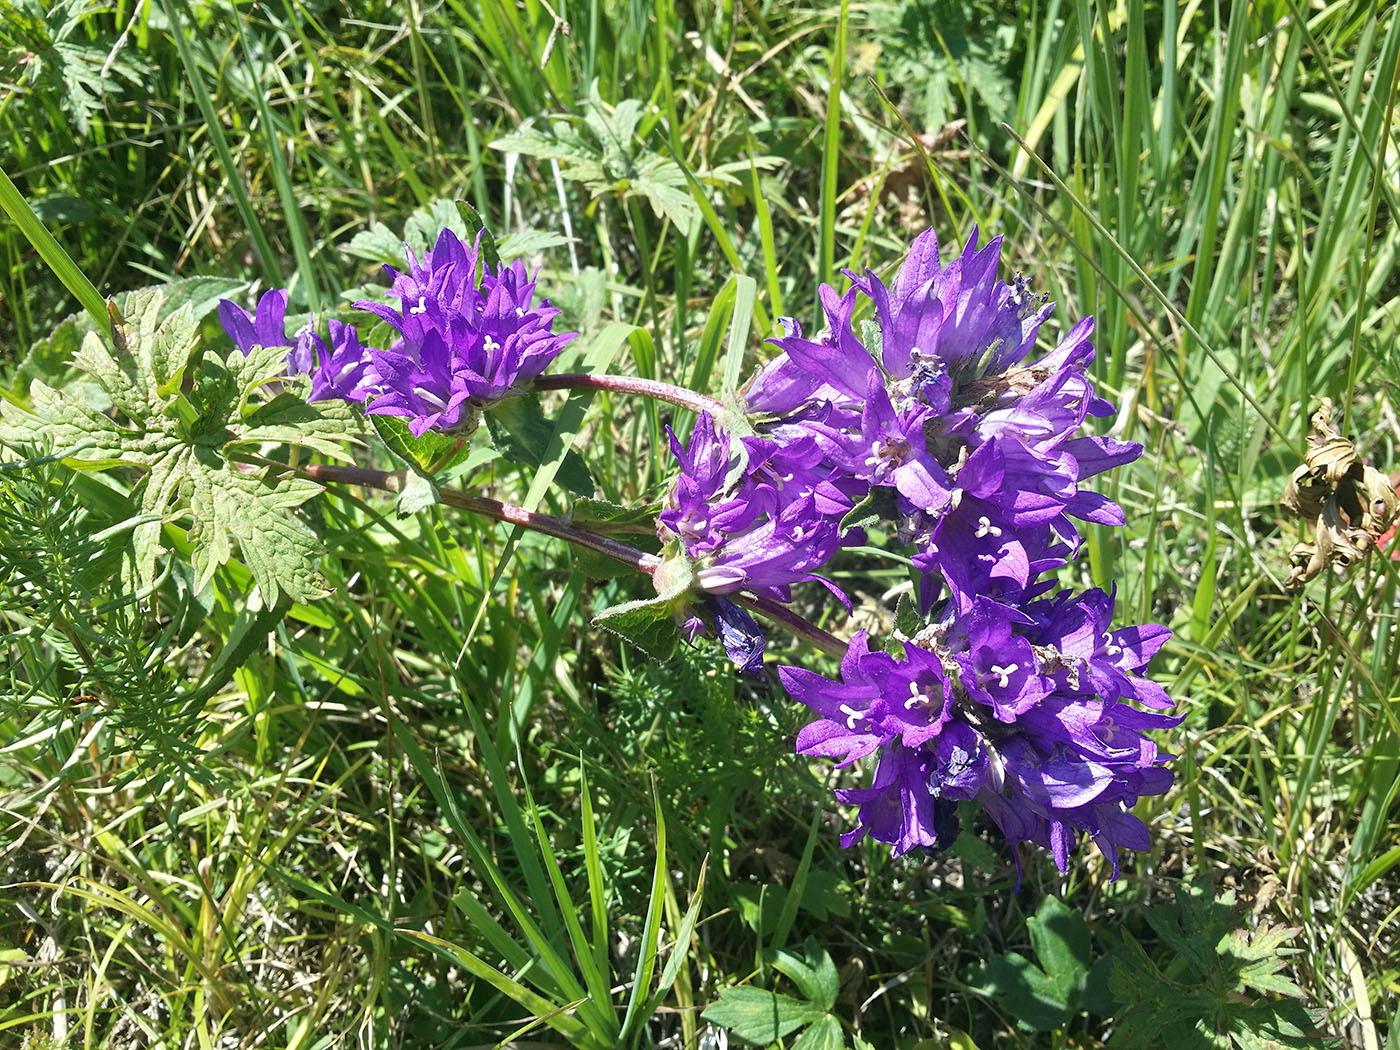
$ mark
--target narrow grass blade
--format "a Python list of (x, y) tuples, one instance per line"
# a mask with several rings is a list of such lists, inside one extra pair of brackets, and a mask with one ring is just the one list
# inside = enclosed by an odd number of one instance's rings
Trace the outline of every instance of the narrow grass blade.
[(35, 214), (23, 196), (4, 171), (0, 168), (0, 206), (10, 217), (44, 262), (82, 306), (99, 332), (110, 333), (111, 329), (106, 303), (95, 287)]
[(295, 195), (282, 144), (278, 138), (275, 122), (264, 91), (260, 90), (263, 78), (254, 63), (244, 31), (238, 33), (239, 44), (253, 89), (254, 100), (263, 134), (268, 146), (267, 152), (287, 228), (290, 235), (307, 304), (312, 313), (320, 312), (321, 300), (310, 255), (309, 242), (306, 226)]
[(819, 282), (828, 282), (834, 279), (835, 234), (835, 210), (837, 191), (837, 178), (841, 153), (840, 130), (842, 84), (844, 80), (849, 0), (841, 0), (834, 40), (831, 53), (830, 78), (827, 97), (823, 143), (818, 239), (818, 263), (817, 278)]
[(644, 923), (641, 947), (627, 1009), (622, 1026), (622, 1037), (624, 1041), (630, 1038), (648, 1018), (641, 1008), (649, 997), (647, 992), (655, 970), (658, 953), (659, 931), (664, 909), (666, 881), (669, 877), (666, 843), (666, 827), (655, 778), (653, 774), (652, 788), (656, 826), (655, 863), (646, 917)]
[(756, 281), (744, 275), (735, 275), (735, 302), (730, 326), (723, 381), (723, 398), (727, 401), (736, 395), (740, 376), (748, 351), (749, 337), (756, 301)]
[(564, 921), (575, 961), (583, 973), (584, 981), (593, 1003), (599, 1009), (590, 1012), (601, 1022), (605, 1031), (594, 1031), (600, 1037), (614, 1042), (619, 1034), (616, 1026), (616, 1018), (610, 1007), (609, 978), (611, 968), (606, 963), (599, 965), (579, 920), (578, 911), (570, 894), (532, 794), (526, 784), (526, 807), (554, 894)]
[(265, 279), (275, 287), (282, 284), (274, 253), (260, 225), (238, 171), (208, 90), (189, 41), (189, 37), (179, 9), (185, 6), (184, 0), (160, 0), (186, 77), (225, 175), (237, 209), (255, 249)]

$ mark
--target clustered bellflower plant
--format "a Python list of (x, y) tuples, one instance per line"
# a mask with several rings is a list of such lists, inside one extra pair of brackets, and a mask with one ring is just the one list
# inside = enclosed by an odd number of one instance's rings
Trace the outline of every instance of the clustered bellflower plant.
[[(1119, 871), (1119, 849), (1147, 849), (1149, 832), (1130, 810), (1140, 797), (1163, 794), (1174, 779), (1148, 732), (1176, 726), (1165, 691), (1142, 673), (1170, 633), (1156, 625), (1113, 628), (1114, 591), (1058, 589), (1052, 574), (1079, 554), (1081, 523), (1123, 525), (1123, 510), (1091, 486), (1097, 475), (1138, 458), (1141, 445), (1085, 432), (1086, 422), (1114, 414), (1090, 382), (1093, 320), (1081, 319), (1048, 353), (1040, 350), (1040, 331), (1054, 308), (1018, 274), (1010, 283), (997, 277), (1001, 238), (980, 245), (977, 231), (945, 266), (932, 230), (917, 237), (891, 286), (872, 271), (847, 272), (848, 290), (819, 289), (827, 326), (811, 337), (783, 318), (772, 359), (727, 403), (650, 380), (544, 374), (574, 333), (553, 333), (554, 310), (521, 264), (486, 266), (480, 235), (470, 244), (446, 229), (420, 261), (410, 249), (406, 273), (388, 268), (397, 307), (369, 301), (355, 303), (391, 333), (387, 348), (366, 347), (354, 326), (332, 320), (329, 345), (308, 329), (289, 339), (285, 331), (286, 292), (266, 292), (252, 315), (226, 301), (219, 315), (238, 348), (288, 346), (287, 373), (311, 376), (310, 400), (337, 398), (405, 421), (415, 439), (431, 431), (469, 436), (483, 413), (530, 387), (588, 386), (659, 397), (699, 413), (687, 442), (667, 430), (678, 469), (656, 523), (662, 553), (649, 555), (561, 520), (464, 495), (456, 505), (565, 538), (652, 573), (659, 599), (629, 605), (658, 608), (689, 641), (713, 632), (741, 671), (761, 672), (766, 638), (755, 612), (841, 655), (839, 679), (789, 665), (778, 669), (779, 682), (815, 716), (796, 737), (798, 752), (870, 768), (865, 786), (839, 788), (836, 799), (856, 809), (845, 846), (869, 836), (902, 853), (946, 848), (959, 832), (959, 804), (977, 802), (1012, 845), (1030, 841), (1048, 849), (1061, 872), (1086, 835)], [(891, 541), (913, 565), (918, 624), (876, 646), (864, 630), (843, 643), (798, 616), (791, 606), (794, 585), (819, 583), (850, 612), (848, 597), (820, 572), (845, 546), (866, 544), (870, 531)], [(309, 475), (337, 480), (334, 466)]]

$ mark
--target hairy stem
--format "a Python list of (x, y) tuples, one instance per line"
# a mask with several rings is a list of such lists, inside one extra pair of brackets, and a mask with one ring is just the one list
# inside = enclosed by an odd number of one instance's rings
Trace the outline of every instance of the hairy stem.
[[(442, 489), (440, 495), (443, 503), (468, 512), (540, 532), (599, 553), (650, 575), (661, 565), (661, 558), (618, 541), (577, 527), (559, 517), (527, 510), (515, 505), (450, 489)], [(770, 598), (737, 593), (724, 596), (741, 606), (760, 614), (830, 655), (841, 656), (847, 651), (846, 643), (810, 622), (792, 610)], [(395, 492), (402, 490), (407, 471), (388, 472), (374, 469), (330, 464), (307, 464), (293, 468), (297, 474), (320, 481), (355, 485)], [(280, 466), (269, 461), (259, 460), (270, 466)]]
[(534, 382), (535, 388), (541, 390), (564, 389), (591, 389), (647, 396), (698, 412), (706, 412), (717, 415), (723, 411), (724, 405), (714, 398), (671, 384), (637, 377), (603, 374), (565, 373), (539, 376)]
[(830, 655), (838, 657), (844, 656), (848, 648), (847, 643), (813, 624), (786, 606), (769, 598), (736, 593), (724, 596), (740, 606), (759, 613)]
[[(521, 507), (451, 489), (442, 489), (440, 495), (443, 503), (478, 515), (527, 528), (597, 552), (648, 574), (653, 573), (661, 561), (656, 556), (615, 540), (576, 527), (562, 518), (527, 510)], [(294, 469), (301, 475), (318, 480), (350, 484), (396, 492), (402, 489), (407, 471), (387, 472), (368, 468), (323, 464), (309, 464)]]

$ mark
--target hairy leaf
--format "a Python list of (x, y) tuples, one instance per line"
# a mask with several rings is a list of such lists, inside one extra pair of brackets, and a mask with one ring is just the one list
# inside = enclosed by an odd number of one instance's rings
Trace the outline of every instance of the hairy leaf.
[(0, 440), (27, 446), (46, 444), (77, 469), (100, 470), (119, 466), (146, 468), (139, 499), (145, 520), (132, 531), (137, 578), (145, 586), (155, 580), (166, 524), (186, 520), (197, 590), (237, 551), (269, 605), (283, 595), (304, 602), (327, 593), (312, 564), (321, 547), (313, 531), (292, 512), (320, 490), (314, 482), (289, 476), (284, 468), (248, 462), (274, 446), (294, 445), (336, 456), (359, 431), (352, 409), (339, 402), (305, 402), (305, 382), (284, 377), (286, 347), (257, 348), (247, 356), (236, 350), (225, 356), (199, 350), (194, 308), (190, 300), (169, 314), (159, 290), (130, 294), (116, 332), (116, 353), (95, 333), (88, 333), (73, 359), (83, 378), (60, 391), (36, 379), (30, 385), (28, 410), (9, 404), (0, 405)]

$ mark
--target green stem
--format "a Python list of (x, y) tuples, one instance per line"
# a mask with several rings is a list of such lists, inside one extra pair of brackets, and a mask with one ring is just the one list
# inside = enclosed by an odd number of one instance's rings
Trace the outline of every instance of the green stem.
[(697, 412), (708, 412), (716, 416), (724, 411), (724, 405), (718, 400), (672, 384), (637, 377), (603, 374), (565, 373), (539, 376), (534, 382), (534, 388), (541, 390), (570, 389), (591, 389), (646, 396)]

